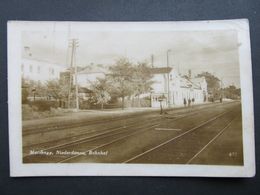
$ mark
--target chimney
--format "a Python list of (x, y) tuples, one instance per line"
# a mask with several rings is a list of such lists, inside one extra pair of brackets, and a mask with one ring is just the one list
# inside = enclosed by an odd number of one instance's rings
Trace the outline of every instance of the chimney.
[(24, 48), (25, 54), (31, 57), (32, 55), (32, 53), (30, 51), (30, 47), (29, 46), (25, 46)]
[(188, 73), (189, 80), (191, 77), (191, 70), (189, 68)]

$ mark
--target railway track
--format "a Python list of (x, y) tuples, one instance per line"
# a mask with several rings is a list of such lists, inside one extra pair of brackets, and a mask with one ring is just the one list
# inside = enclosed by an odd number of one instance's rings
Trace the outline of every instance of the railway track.
[[(102, 134), (105, 132), (109, 132), (114, 130), (115, 129), (123, 129), (129, 125), (138, 123), (139, 121), (138, 122), (135, 118), (131, 118), (129, 119), (121, 120), (103, 124), (104, 123), (99, 123), (94, 125), (90, 125), (73, 128), (66, 128), (61, 131), (60, 130), (56, 131), (54, 130), (42, 133), (37, 133), (25, 136), (23, 136), (23, 148), (25, 149), (34, 146), (38, 148), (42, 146), (42, 147), (46, 148), (45, 144), (46, 145), (48, 145), (59, 144), (69, 142), (86, 137), (94, 136), (98, 134)], [(160, 120), (161, 116), (153, 117), (147, 117), (145, 116), (141, 122), (146, 122), (148, 118), (149, 119), (157, 118), (157, 120)]]
[[(78, 140), (77, 140), (74, 142), (69, 143), (57, 146), (55, 146), (48, 148), (42, 151), (51, 151), (55, 149), (56, 150), (64, 150), (70, 147), (84, 143), (102, 139), (106, 139), (108, 137), (112, 137), (116, 135), (125, 134), (127, 135), (123, 135), (118, 138), (114, 138), (113, 141), (102, 145), (102, 146), (107, 145), (111, 143), (115, 142), (123, 138), (125, 138), (140, 132), (140, 131), (144, 131), (154, 126), (154, 127), (158, 125), (157, 123), (148, 123), (150, 124), (145, 124), (137, 127), (135, 130), (131, 129), (128, 129), (129, 127), (124, 131), (118, 132), (114, 134), (100, 135), (95, 137)], [(29, 157), (33, 155), (28, 155), (24, 156), (24, 162), (28, 160), (25, 158), (31, 158)], [(91, 150), (95, 149), (97, 147), (93, 147)], [(66, 158), (67, 161), (70, 158)], [(130, 134), (129, 131), (132, 131)], [(62, 161), (57, 161), (60, 162)], [(101, 147), (100, 145), (99, 147)]]
[[(23, 135), (23, 148), (28, 148), (32, 146), (40, 146), (42, 145), (45, 149), (44, 145), (52, 144), (50, 143), (58, 144), (55, 142), (62, 143), (66, 141), (70, 142), (72, 140), (74, 141), (75, 139), (80, 138), (84, 136), (88, 136), (92, 135), (115, 128), (120, 127), (132, 121), (136, 122), (136, 117), (133, 117), (128, 119), (123, 119), (116, 121), (112, 121), (109, 123), (98, 123), (100, 124), (104, 124), (105, 128), (96, 128), (95, 124), (90, 124), (86, 126), (82, 126), (73, 128), (67, 128), (61, 129), (64, 131), (57, 130), (55, 129), (42, 131), (38, 132), (38, 131), (31, 134)], [(162, 116), (160, 115), (152, 115), (144, 116), (149, 119), (153, 120), (153, 118), (160, 118), (164, 117), (171, 120), (177, 118), (186, 117), (184, 116), (195, 114), (206, 108), (202, 107), (199, 107), (201, 108), (180, 110), (179, 112), (174, 112), (172, 115), (169, 111), (169, 113)], [(213, 107), (221, 106), (223, 104), (218, 104)], [(146, 121), (141, 121), (144, 122)]]
[[(224, 117), (226, 115), (232, 113), (230, 117), (232, 119), (228, 119), (225, 123), (224, 126), (217, 130), (214, 135), (210, 134), (208, 136), (210, 137), (208, 141), (197, 151), (190, 157), (187, 158), (189, 159), (179, 164), (189, 164), (204, 150), (218, 138), (232, 123), (237, 117), (236, 115), (236, 111), (231, 110), (223, 113), (212, 118), (205, 122), (204, 122), (197, 126), (181, 134), (161, 143), (153, 147), (146, 151), (132, 157), (124, 161), (123, 163), (141, 163), (146, 157), (146, 159), (150, 159), (157, 154), (163, 153), (163, 151), (167, 150), (167, 148), (171, 148), (175, 146), (175, 148), (178, 148), (180, 144), (178, 145), (177, 146), (173, 143), (182, 140), (187, 140), (191, 139), (196, 139), (194, 135), (198, 131), (202, 129), (202, 127), (206, 128), (208, 126), (213, 126), (212, 129), (214, 129), (214, 123), (217, 123), (219, 119)], [(148, 163), (158, 163), (156, 162), (145, 162)], [(177, 152), (181, 153), (186, 150), (180, 151)], [(193, 141), (194, 142), (199, 142), (199, 140)], [(155, 153), (152, 156), (151, 153)], [(163, 149), (164, 146), (166, 149)], [(169, 146), (167, 147), (167, 145), (171, 145)]]
[[(87, 152), (91, 150), (95, 150), (103, 147), (108, 146), (119, 141), (126, 139), (131, 136), (137, 135), (139, 133), (153, 129), (155, 127), (159, 126), (158, 121), (158, 116), (156, 117), (152, 117), (152, 119), (148, 118), (148, 119), (144, 121), (134, 122), (128, 124), (123, 130), (122, 127), (113, 128), (110, 130), (90, 136), (84, 137), (81, 136), (83, 135), (79, 135), (79, 139), (66, 143), (49, 147), (47, 147), (43, 150), (48, 151), (56, 149), (64, 149), (89, 142), (91, 142), (101, 140), (112, 139), (109, 141), (101, 144), (90, 149), (85, 152)], [(198, 113), (202, 113), (203, 111), (207, 113), (207, 111), (202, 108), (186, 113), (188, 112), (182, 114), (178, 113), (178, 115), (174, 114), (168, 114), (167, 116), (163, 116), (160, 120), (166, 120), (171, 122), (172, 123), (176, 120), (178, 120), (184, 118), (188, 116), (193, 116)], [(67, 162), (71, 160), (75, 159), (80, 155), (75, 155), (56, 161), (63, 163), (63, 162)], [(214, 120), (216, 116), (206, 121), (205, 122), (198, 126), (194, 127), (196, 129)], [(30, 161), (30, 155), (26, 155), (25, 154), (24, 159), (25, 163)], [(189, 132), (193, 131), (195, 129), (191, 130), (193, 129), (190, 130), (185, 132), (184, 135)], [(225, 113), (221, 113), (219, 117), (225, 114), (226, 112)], [(33, 145), (35, 146), (29, 146), (31, 147), (35, 147), (38, 145)], [(147, 123), (145, 122), (149, 122), (149, 124), (145, 124), (142, 123)], [(127, 164), (128, 160), (124, 162)], [(170, 116), (173, 116), (169, 118), (166, 118)], [(171, 141), (173, 140), (169, 140), (169, 142)], [(161, 146), (157, 146), (156, 148)], [(216, 110), (216, 105), (215, 108)], [(141, 123), (142, 125), (140, 126)], [(175, 138), (176, 139), (179, 137)]]
[[(94, 135), (92, 136), (99, 135), (99, 132), (101, 132), (100, 134), (112, 132), (115, 130), (113, 129), (118, 129), (127, 127), (130, 125), (135, 124), (144, 123), (148, 121), (156, 120), (160, 120), (163, 118), (169, 119), (172, 121), (183, 118), (187, 116), (199, 113), (200, 111), (206, 109), (204, 108), (200, 108), (198, 109), (186, 111), (188, 110), (186, 110), (172, 114), (168, 114), (162, 115), (151, 116), (144, 120), (138, 121), (135, 120), (131, 122), (132, 118), (128, 119), (131, 121), (126, 120), (125, 119), (124, 124), (128, 124), (123, 126), (122, 125), (120, 121), (122, 120), (117, 121), (116, 124), (117, 126), (113, 126), (110, 122), (108, 129), (107, 127), (98, 129), (94, 126), (89, 129), (86, 129), (86, 127), (80, 127), (83, 129), (83, 133), (80, 133), (74, 136), (70, 136), (67, 138), (63, 138), (50, 141), (46, 142), (38, 143), (36, 144), (26, 145), (24, 148), (41, 146), (42, 145), (50, 143), (56, 143), (60, 141), (61, 140), (70, 140), (78, 137), (81, 138), (83, 137), (81, 136), (89, 135), (92, 137), (91, 133), (92, 134)], [(70, 129), (70, 131), (73, 131), (73, 129)], [(78, 132), (81, 129), (77, 129)], [(107, 131), (107, 130), (111, 130), (112, 131)], [(118, 126), (118, 123), (119, 124), (121, 125)]]
[(154, 116), (144, 120), (136, 122), (136, 121), (131, 122), (126, 125), (106, 128), (100, 129), (97, 131), (91, 131), (91, 130), (77, 135), (63, 138), (45, 142), (35, 144), (27, 145), (23, 147), (23, 150), (28, 150), (31, 148), (40, 148), (44, 150), (47, 150), (52, 148), (56, 148), (57, 146), (51, 146), (61, 142), (65, 144), (60, 144), (59, 146), (65, 146), (71, 143), (76, 143), (77, 141), (81, 141), (92, 138), (96, 138), (96, 137), (105, 135), (111, 133), (115, 131), (123, 130), (126, 128), (133, 127), (136, 125), (142, 124), (148, 122), (161, 120), (162, 118), (171, 119), (171, 121), (174, 121), (183, 118), (187, 116), (196, 114), (200, 112), (200, 110), (196, 110), (186, 113), (182, 113), (179, 115), (173, 114), (175, 115), (169, 114), (162, 116)]
[[(51, 141), (52, 142), (46, 142), (39, 144), (35, 144), (24, 147), (23, 150), (30, 150), (30, 148), (40, 148), (44, 151), (63, 147), (72, 146), (78, 144), (83, 143), (87, 141), (92, 141), (98, 139), (104, 138), (118, 134), (124, 133), (127, 131), (129, 131), (129, 128), (137, 126), (140, 124), (142, 124), (149, 121), (150, 123), (156, 121), (157, 123), (158, 119), (158, 118), (153, 117), (152, 119), (148, 119), (143, 121), (136, 122), (132, 122), (129, 124), (125, 126), (122, 126), (105, 129), (105, 131), (92, 135), (84, 137), (82, 136), (87, 135), (90, 133), (86, 133), (71, 137), (63, 139)], [(66, 143), (56, 145), (52, 145), (53, 144), (55, 144), (59, 142), (60, 141), (62, 141)], [(31, 156), (29, 155), (24, 155), (24, 157)], [(75, 138), (79, 138), (75, 140), (72, 139)], [(67, 143), (68, 140), (73, 140), (68, 142)], [(48, 148), (48, 144), (53, 146), (49, 146)]]
[(94, 125), (98, 123), (110, 123), (116, 121), (120, 121), (133, 118), (137, 117), (132, 115), (129, 115), (131, 116), (117, 117), (113, 117), (106, 119), (102, 119), (89, 121), (85, 121), (69, 124), (63, 125), (65, 124), (56, 124), (52, 126), (44, 126), (28, 128), (23, 128), (23, 134), (21, 135), (25, 136), (33, 134), (40, 134), (52, 131), (57, 131), (67, 129), (75, 128), (85, 126), (85, 127), (88, 126)]
[[(23, 137), (29, 135), (36, 134), (40, 134), (52, 131), (57, 131), (67, 129), (76, 128), (78, 127), (94, 125), (98, 123), (100, 124), (115, 122), (131, 119), (143, 115), (143, 113), (139, 113), (135, 114), (131, 114), (123, 116), (117, 117), (111, 117), (103, 119), (93, 120), (88, 120), (79, 122), (75, 122), (67, 124), (66, 123), (66, 122), (53, 125), (44, 125), (28, 127), (23, 127), (22, 135)], [(210, 108), (211, 107), (220, 106), (224, 104), (229, 104), (234, 102), (227, 102), (221, 104), (217, 103), (201, 105), (196, 105), (192, 108), (191, 109), (197, 110)], [(177, 113), (182, 113), (187, 111), (187, 108), (179, 108), (175, 109), (174, 108), (170, 109), (166, 109), (169, 113), (173, 111)], [(159, 112), (157, 111), (152, 111), (148, 113), (146, 114), (154, 114)]]
[(211, 144), (221, 135), (222, 135), (224, 131), (228, 129), (232, 123), (237, 117), (234, 117), (234, 118), (230, 120), (230, 122), (221, 129), (218, 134), (214, 136), (213, 139), (212, 139), (201, 149), (189, 159), (186, 163), (186, 164), (190, 164), (196, 157), (198, 157), (201, 152), (202, 152)]
[[(197, 129), (198, 129), (203, 126), (209, 124), (213, 122), (219, 118), (233, 111), (231, 110), (229, 110), (211, 118), (209, 120), (205, 121), (197, 126), (192, 128), (184, 133), (169, 140), (168, 140), (162, 144), (160, 144), (155, 147), (148, 150), (147, 151), (140, 154), (127, 160), (122, 162), (123, 163), (127, 163), (139, 157), (156, 149), (161, 147), (169, 142), (173, 141), (174, 139), (178, 139), (180, 137), (184, 136), (184, 135), (189, 133)], [(121, 139), (115, 140), (111, 142), (104, 144), (94, 148), (90, 149), (87, 151), (85, 152), (88, 152), (92, 150), (96, 150), (98, 149), (102, 150), (104, 149), (105, 151), (104, 147), (112, 144), (123, 139), (125, 139), (123, 136)], [(63, 163), (67, 162), (70, 162), (72, 159), (74, 163), (75, 162), (77, 157), (80, 157), (80, 155), (75, 155), (77, 156), (70, 157), (61, 161), (58, 161)]]

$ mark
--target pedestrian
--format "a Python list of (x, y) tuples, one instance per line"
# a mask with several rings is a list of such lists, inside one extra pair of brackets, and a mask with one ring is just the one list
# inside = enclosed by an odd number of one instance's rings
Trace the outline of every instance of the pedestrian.
[(191, 99), (189, 97), (188, 102), (188, 107), (190, 107), (191, 103)]
[(192, 98), (192, 104), (194, 104), (195, 100), (196, 99)]
[(185, 97), (183, 102), (185, 107), (186, 107), (187, 102)]

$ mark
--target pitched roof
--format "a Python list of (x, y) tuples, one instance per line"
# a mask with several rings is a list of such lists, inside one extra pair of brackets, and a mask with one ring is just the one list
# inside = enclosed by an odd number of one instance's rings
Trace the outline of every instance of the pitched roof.
[(184, 88), (188, 88), (201, 89), (201, 85), (200, 84), (203, 80), (204, 79), (198, 78), (199, 79), (195, 78), (191, 78), (181, 77), (180, 80), (180, 86)]
[(190, 80), (194, 83), (199, 84), (205, 81), (205, 77), (198, 77), (196, 78), (191, 78)]
[(104, 73), (107, 71), (103, 68), (99, 67), (95, 67), (91, 68), (88, 67), (83, 70), (77, 73), (80, 74), (84, 74), (99, 73)]
[(192, 87), (192, 83), (186, 78), (180, 77), (180, 87), (187, 88), (191, 88)]
[(151, 68), (150, 70), (152, 74), (163, 74), (170, 73), (172, 69), (171, 67), (158, 67), (154, 68)]
[(79, 87), (79, 93), (90, 93), (93, 92), (89, 89), (85, 87)]

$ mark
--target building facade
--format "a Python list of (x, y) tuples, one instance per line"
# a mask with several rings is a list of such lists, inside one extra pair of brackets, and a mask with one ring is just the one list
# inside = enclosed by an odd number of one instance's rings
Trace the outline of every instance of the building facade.
[(66, 69), (64, 65), (61, 65), (49, 62), (39, 60), (23, 58), (22, 61), (21, 68), (22, 78), (27, 79), (25, 80), (30, 80), (44, 82), (50, 80), (59, 79), (60, 77), (60, 73), (64, 71)]
[(189, 101), (193, 104), (203, 103), (207, 101), (208, 94), (207, 89), (207, 83), (204, 77), (198, 78), (194, 78), (186, 77), (179, 75), (176, 70), (170, 67), (163, 67), (161, 68), (152, 68), (151, 71), (153, 75), (153, 82), (151, 94), (151, 107), (160, 107), (161, 104), (164, 107), (168, 107), (183, 106), (185, 101), (187, 106)]

